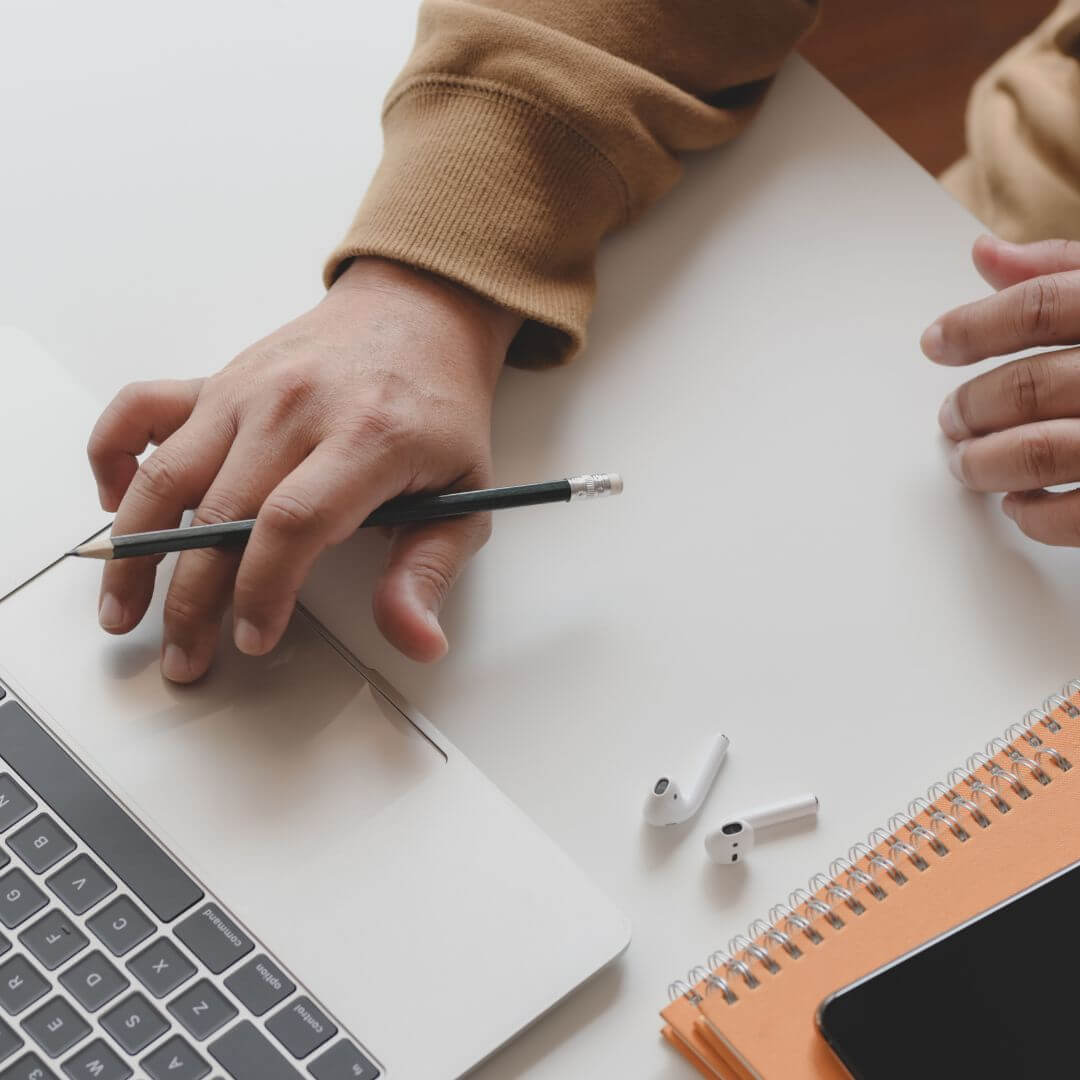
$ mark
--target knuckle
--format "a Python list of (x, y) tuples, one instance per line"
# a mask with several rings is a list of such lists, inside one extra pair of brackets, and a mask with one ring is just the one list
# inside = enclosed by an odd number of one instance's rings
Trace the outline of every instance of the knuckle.
[(1010, 405), (1017, 415), (1024, 419), (1031, 419), (1038, 416), (1043, 403), (1048, 397), (1045, 386), (1047, 375), (1045, 366), (1033, 361), (1028, 363), (1022, 361), (1012, 366), (1007, 377), (1007, 392)]
[(1033, 481), (1032, 487), (1043, 487), (1053, 483), (1056, 474), (1057, 452), (1053, 441), (1043, 429), (1038, 428), (1022, 432), (1019, 444), (1019, 463), (1025, 477)]
[(240, 500), (225, 492), (210, 490), (205, 495), (193, 515), (192, 523), (197, 525), (212, 524), (218, 524), (229, 521), (241, 520), (246, 516), (241, 507)]
[(96, 460), (110, 452), (115, 427), (118, 421), (122, 421), (128, 414), (138, 410), (147, 383), (137, 382), (127, 384), (118, 391), (103, 411), (91, 432), (87, 445), (87, 453), (91, 460)]
[(266, 500), (258, 517), (272, 532), (287, 536), (292, 536), (318, 531), (322, 524), (322, 516), (317, 508), (305, 499), (288, 492), (275, 492)]
[(445, 600), (457, 576), (458, 569), (453, 560), (448, 554), (432, 549), (428, 549), (421, 552), (417, 552), (411, 566), (412, 573), (430, 586), (441, 600)]
[(112, 406), (116, 411), (125, 413), (139, 408), (144, 404), (147, 390), (151, 384), (145, 381), (135, 381), (127, 384), (119, 390), (112, 402)]
[(95, 465), (108, 456), (111, 450), (111, 441), (101, 420), (99, 420), (92, 430), (86, 445), (87, 458)]
[(182, 469), (180, 464), (166, 448), (162, 447), (157, 450), (140, 464), (136, 477), (136, 482), (143, 493), (151, 497), (160, 496), (177, 488)]
[(189, 588), (173, 582), (164, 602), (163, 617), (166, 626), (172, 629), (195, 626), (209, 619), (213, 613), (213, 605)]
[(1023, 336), (1045, 337), (1054, 333), (1058, 324), (1062, 301), (1060, 285), (1053, 276), (1031, 279), (1022, 287), (1018, 329)]
[(384, 405), (370, 402), (362, 404), (355, 414), (349, 429), (350, 442), (354, 445), (384, 447), (397, 441), (403, 435), (404, 425), (400, 417), (391, 409)]
[(283, 369), (275, 375), (272, 390), (273, 395), (282, 411), (290, 412), (304, 405), (317, 395), (318, 389), (316, 379), (312, 373), (301, 367), (294, 365)]

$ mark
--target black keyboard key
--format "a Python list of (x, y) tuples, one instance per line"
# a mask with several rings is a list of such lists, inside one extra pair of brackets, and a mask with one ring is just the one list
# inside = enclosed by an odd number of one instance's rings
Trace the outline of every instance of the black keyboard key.
[(101, 951), (94, 951), (60, 975), (59, 982), (88, 1012), (95, 1012), (129, 986), (129, 980), (114, 967)]
[(200, 900), (204, 893), (184, 870), (86, 772), (19, 704), (8, 700), (0, 705), (0, 756), (7, 760), (18, 774), (50, 804), (62, 820), (85, 841), (98, 858), (117, 874), (159, 919), (168, 922)]
[(127, 963), (128, 968), (151, 993), (156, 998), (164, 997), (194, 975), (196, 968), (168, 938), (159, 938)]
[(73, 1008), (66, 1000), (60, 997), (54, 997), (22, 1021), (22, 1027), (37, 1043), (49, 1058), (55, 1058), (73, 1046), (90, 1032), (91, 1027)]
[(5, 831), (36, 808), (37, 804), (14, 779), (9, 773), (2, 773), (0, 777), (0, 831)]
[(15, 868), (0, 877), (0, 919), (8, 929), (18, 926), (36, 912), (46, 905), (47, 900), (44, 894), (28, 877), (21, 869)]
[(30, 963), (26, 958), (16, 955), (0, 966), (0, 1006), (11, 1015), (17, 1015), (48, 991), (49, 983)]
[(209, 903), (203, 905), (195, 912), (175, 927), (175, 935), (215, 974), (222, 972), (253, 949), (254, 943), (221, 908), (215, 904)]
[(309, 1064), (308, 1069), (316, 1080), (375, 1080), (380, 1074), (379, 1069), (357, 1048), (347, 1040), (341, 1040), (323, 1054)]
[(8, 1059), (13, 1054), (23, 1045), (24, 1041), (8, 1024), (0, 1019), (0, 1061)]
[(178, 1019), (193, 1037), (201, 1041), (221, 1028), (237, 1014), (237, 1010), (208, 980), (201, 980), (176, 998), (168, 1006), (169, 1012)]
[(116, 889), (115, 883), (86, 855), (80, 855), (46, 879), (46, 884), (74, 914), (82, 914)]
[(75, 845), (70, 836), (48, 815), (42, 813), (20, 828), (8, 838), (8, 844), (35, 873), (42, 873), (49, 869), (74, 850)]
[(87, 921), (87, 925), (115, 956), (122, 956), (151, 935), (154, 929), (153, 924), (134, 904), (128, 897), (119, 896)]
[(132, 1071), (102, 1039), (98, 1038), (89, 1043), (62, 1065), (63, 1073), (72, 1080), (128, 1080), (132, 1075)]
[(267, 1022), (267, 1028), (297, 1059), (302, 1058), (324, 1043), (337, 1033), (337, 1028), (323, 1012), (307, 997), (299, 997), (287, 1005)]
[(140, 1064), (152, 1080), (200, 1080), (210, 1072), (210, 1065), (180, 1036), (174, 1036), (161, 1045), (157, 1050), (141, 1060)]
[(141, 993), (135, 993), (130, 995), (119, 1004), (101, 1016), (100, 1021), (102, 1026), (128, 1054), (137, 1054), (168, 1029), (168, 1023)]
[(262, 953), (246, 963), (225, 980), (226, 987), (256, 1016), (261, 1016), (284, 999), (295, 990), (295, 985), (274, 962)]
[(53, 909), (19, 935), (19, 939), (47, 970), (55, 970), (89, 944), (89, 940), (62, 911)]
[(299, 1080), (300, 1075), (288, 1061), (250, 1021), (242, 1021), (208, 1046), (209, 1053), (225, 1070), (233, 1080)]
[(21, 1058), (11, 1066), (0, 1073), (0, 1080), (58, 1080), (55, 1073), (45, 1065), (36, 1054), (30, 1053)]

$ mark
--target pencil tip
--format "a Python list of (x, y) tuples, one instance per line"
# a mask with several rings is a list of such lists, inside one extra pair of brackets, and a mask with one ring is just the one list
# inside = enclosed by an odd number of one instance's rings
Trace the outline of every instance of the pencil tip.
[(111, 559), (113, 551), (113, 546), (109, 538), (90, 540), (67, 552), (65, 555), (80, 558)]

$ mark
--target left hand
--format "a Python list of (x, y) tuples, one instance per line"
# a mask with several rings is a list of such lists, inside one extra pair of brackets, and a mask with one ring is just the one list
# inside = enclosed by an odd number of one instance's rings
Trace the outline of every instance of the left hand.
[[(1006, 493), (1001, 508), (1027, 536), (1048, 544), (1080, 546), (1080, 488), (1061, 493), (1046, 492), (1044, 487), (1080, 482), (1080, 348), (1069, 347), (1014, 360), (967, 381), (945, 399), (939, 414), (940, 427), (952, 442), (949, 464), (956, 477), (973, 491)], [(1080, 342), (1080, 242), (1060, 240), (1014, 245), (984, 235), (974, 245), (973, 258), (978, 271), (999, 292), (944, 314), (923, 333), (921, 347), (930, 360), (947, 365), (964, 365), (1038, 346), (1077, 346)]]

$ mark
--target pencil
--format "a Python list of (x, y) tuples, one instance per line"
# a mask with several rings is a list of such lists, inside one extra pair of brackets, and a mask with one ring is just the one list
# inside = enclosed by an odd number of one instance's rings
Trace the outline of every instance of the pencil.
[[(402, 496), (384, 503), (362, 522), (361, 527), (390, 526), (454, 517), (471, 513), (620, 494), (624, 483), (617, 473), (582, 475), (550, 482), (431, 495)], [(196, 548), (244, 547), (255, 524), (255, 518), (221, 523), (105, 537), (92, 540), (68, 552), (71, 556), (107, 560), (156, 555)]]

